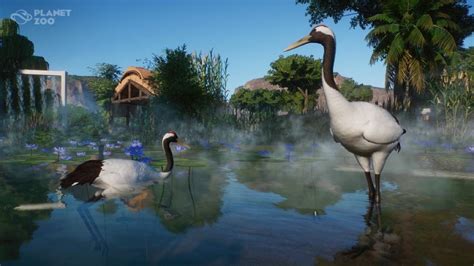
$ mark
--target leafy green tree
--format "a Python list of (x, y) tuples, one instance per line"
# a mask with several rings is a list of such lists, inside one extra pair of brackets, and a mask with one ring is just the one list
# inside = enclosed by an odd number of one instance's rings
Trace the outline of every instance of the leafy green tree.
[[(375, 26), (369, 18), (377, 14), (381, 14), (386, 6), (391, 0), (345, 0), (339, 1), (329, 0), (296, 0), (297, 4), (307, 5), (306, 13), (310, 18), (310, 24), (317, 24), (328, 18), (332, 18), (337, 23), (343, 16), (352, 16), (350, 24), (353, 28), (358, 26), (363, 29)], [(441, 3), (446, 3), (444, 9), (446, 14), (448, 14), (455, 23), (460, 26), (461, 31), (454, 34), (458, 46), (462, 46), (462, 41), (474, 31), (474, 15), (470, 14), (468, 5), (465, 0), (451, 1), (445, 1), (429, 0), (424, 2), (424, 5), (435, 7)]]
[(384, 3), (383, 12), (373, 16), (367, 19), (375, 25), (366, 38), (370, 45), (374, 47), (374, 51), (371, 57), (371, 64), (383, 59), (387, 67), (386, 76), (387, 83), (386, 87), (394, 89), (396, 108), (407, 110), (411, 105), (415, 93), (420, 93), (424, 90), (428, 73), (433, 73), (439, 77), (441, 69), (446, 65), (446, 60), (457, 48), (456, 41), (451, 32), (459, 32), (459, 27), (443, 9), (451, 2), (439, 0), (427, 2), (419, 0), (401, 1), (390, 0)]
[(100, 78), (101, 78), (112, 81), (118, 83), (122, 73), (119, 66), (114, 64), (104, 63), (99, 63), (93, 68), (92, 69), (93, 73)]
[(101, 106), (106, 113), (111, 119), (112, 98), (114, 94), (114, 89), (118, 84), (120, 77), (122, 73), (119, 66), (117, 65), (106, 63), (98, 63), (95, 67), (91, 69), (94, 75), (98, 77), (97, 79), (92, 79), (89, 84), (94, 94), (95, 99), (99, 106)]
[(321, 60), (315, 59), (311, 56), (293, 55), (285, 57), (281, 56), (275, 61), (271, 63), (271, 68), (268, 72), (268, 74), (265, 78), (273, 84), (286, 88), (292, 93), (299, 91), (304, 96), (303, 113), (308, 112), (310, 94), (315, 94), (317, 89), (321, 87), (322, 78), (321, 77)]
[(154, 64), (153, 74), (151, 78), (151, 83), (159, 94), (158, 98), (159, 102), (171, 107), (180, 113), (195, 118), (199, 117), (199, 112), (205, 103), (205, 98), (204, 89), (199, 80), (197, 71), (194, 66), (191, 54), (187, 53), (185, 45), (174, 49), (165, 49), (165, 56), (154, 56), (153, 60)]
[(206, 115), (215, 116), (216, 106), (220, 106), (225, 100), (227, 94), (226, 90), (227, 70), (227, 60), (223, 61), (219, 55), (215, 56), (211, 53), (208, 55), (193, 55), (187, 52), (185, 45), (174, 49), (166, 49), (164, 56), (155, 56), (153, 59), (153, 68), (150, 83), (155, 89), (158, 95), (156, 101), (181, 115), (203, 121)]
[(368, 101), (372, 100), (373, 94), (371, 87), (366, 85), (361, 84), (357, 84), (353, 79), (346, 79), (341, 85), (340, 90), (341, 92), (348, 100), (353, 101)]
[[(0, 98), (0, 116), (7, 114), (8, 98), (8, 94), (7, 89), (10, 89), (11, 110), (17, 115), (21, 110), (19, 98), (23, 98), (23, 103), (27, 105), (23, 109), (28, 113), (31, 108), (30, 86), (26, 82), (26, 78), (23, 79), (23, 97), (20, 97), (17, 78), (18, 70), (22, 68), (39, 69), (47, 69), (48, 65), (43, 57), (34, 56), (34, 44), (27, 38), (19, 34), (19, 28), (17, 23), (10, 19), (4, 19), (0, 21)], [(34, 81), (35, 108), (37, 111), (41, 110), (41, 95), (39, 78), (35, 76)]]

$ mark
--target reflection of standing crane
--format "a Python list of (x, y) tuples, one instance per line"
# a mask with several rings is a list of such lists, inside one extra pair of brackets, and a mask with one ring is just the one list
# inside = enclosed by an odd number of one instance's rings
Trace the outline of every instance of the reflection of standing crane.
[[(176, 218), (182, 215), (178, 212), (174, 210), (172, 210), (172, 205), (174, 193), (173, 192), (173, 181), (174, 177), (171, 177), (169, 184), (170, 185), (169, 192), (170, 190), (170, 195), (168, 199), (167, 198), (168, 203), (165, 204), (163, 201), (164, 201), (165, 188), (166, 183), (163, 183), (161, 194), (158, 203), (158, 210), (162, 210), (163, 211), (163, 215), (166, 220), (171, 220)], [(192, 190), (192, 169), (190, 166), (188, 169), (187, 183), (188, 181), (188, 191), (190, 195), (192, 205), (193, 209), (193, 217), (197, 216), (196, 215), (196, 209), (194, 197)]]
[(107, 242), (103, 236), (102, 235), (89, 211), (89, 207), (93, 205), (92, 204), (87, 202), (82, 204), (76, 209), (79, 214), (93, 240), (95, 244), (94, 249), (101, 252), (102, 255), (107, 255), (108, 250), (108, 246)]
[(399, 237), (395, 234), (383, 228), (381, 214), (381, 206), (371, 202), (368, 207), (366, 215), (363, 216), (366, 224), (366, 228), (360, 237), (358, 243), (349, 250), (336, 255), (336, 260), (346, 258), (353, 260), (363, 256), (368, 256), (376, 260), (383, 260), (388, 258), (393, 251), (395, 245), (399, 244)]

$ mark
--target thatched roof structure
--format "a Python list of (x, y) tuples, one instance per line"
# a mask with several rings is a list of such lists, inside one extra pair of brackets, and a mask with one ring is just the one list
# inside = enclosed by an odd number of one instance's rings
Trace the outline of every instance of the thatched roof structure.
[(128, 67), (121, 78), (119, 83), (115, 89), (115, 93), (112, 102), (115, 103), (128, 103), (141, 104), (147, 101), (150, 97), (156, 93), (150, 85), (148, 80), (152, 75), (150, 71), (144, 68), (138, 67)]

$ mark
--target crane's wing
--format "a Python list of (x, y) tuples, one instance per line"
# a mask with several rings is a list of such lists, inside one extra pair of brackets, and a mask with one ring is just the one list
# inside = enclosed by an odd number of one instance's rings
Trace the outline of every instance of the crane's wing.
[(371, 116), (368, 123), (366, 125), (363, 130), (363, 138), (369, 142), (379, 144), (389, 144), (394, 142), (398, 140), (406, 131), (399, 124), (398, 120), (390, 113), (384, 109), (374, 105), (375, 108), (370, 112)]

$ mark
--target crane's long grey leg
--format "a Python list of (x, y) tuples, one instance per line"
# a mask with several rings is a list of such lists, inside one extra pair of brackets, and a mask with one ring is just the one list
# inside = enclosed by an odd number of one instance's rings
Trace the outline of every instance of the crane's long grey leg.
[(364, 171), (365, 176), (367, 181), (368, 187), (368, 193), (371, 200), (373, 198), (375, 194), (375, 189), (372, 180), (370, 172), (370, 159), (367, 157), (366, 157), (355, 155), (355, 157), (360, 166)]
[(375, 174), (375, 184), (376, 188), (375, 197), (375, 201), (376, 203), (380, 203), (381, 199), (380, 181), (380, 174)]
[(368, 192), (370, 199), (373, 199), (375, 195), (375, 190), (372, 180), (370, 172), (364, 172), (367, 180), (368, 186), (369, 191)]
[(375, 183), (376, 189), (375, 200), (376, 204), (381, 202), (381, 190), (380, 183), (381, 173), (383, 169), (384, 165), (389, 154), (389, 152), (377, 152), (372, 155), (372, 159), (374, 168), (375, 176)]

